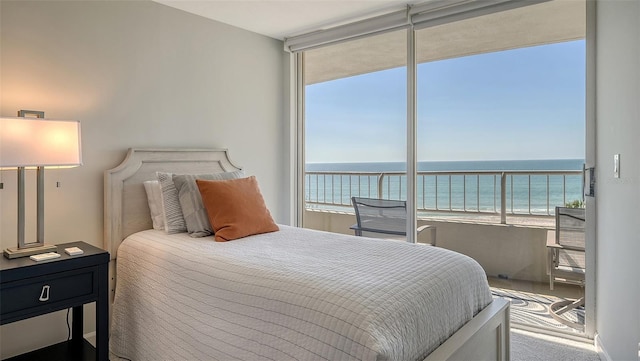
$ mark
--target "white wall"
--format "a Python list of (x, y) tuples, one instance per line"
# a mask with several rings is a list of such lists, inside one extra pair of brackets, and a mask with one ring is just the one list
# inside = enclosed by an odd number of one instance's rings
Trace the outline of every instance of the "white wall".
[[(78, 168), (46, 171), (46, 242), (51, 244), (82, 240), (101, 247), (103, 234), (103, 171), (119, 164), (129, 147), (229, 147), (232, 161), (257, 177), (267, 203), (277, 221), (283, 223), (289, 221), (288, 168), (288, 119), (285, 114), (288, 88), (288, 57), (281, 42), (148, 1), (1, 1), (0, 6), (1, 116), (15, 116), (18, 109), (43, 110), (48, 118), (67, 118), (81, 120), (84, 165)], [(0, 330), (0, 357), (5, 357), (66, 339), (67, 331), (63, 315), (58, 314), (2, 326)], [(0, 193), (0, 244), (2, 249), (16, 245), (16, 189), (15, 172), (0, 172), (4, 188)], [(93, 326), (91, 313), (86, 313), (87, 333)], [(27, 237), (33, 237), (35, 225), (29, 223)], [(30, 182), (27, 187), (28, 200), (34, 198)], [(27, 220), (35, 218), (30, 207)], [(59, 180), (61, 188), (54, 187)]]
[[(601, 343), (612, 360), (639, 360), (638, 350), (640, 339), (640, 138), (640, 1), (598, 0), (597, 5), (596, 56), (597, 86), (596, 114), (597, 204), (597, 269), (596, 314), (597, 330)], [(613, 154), (621, 154), (620, 179), (613, 178)]]

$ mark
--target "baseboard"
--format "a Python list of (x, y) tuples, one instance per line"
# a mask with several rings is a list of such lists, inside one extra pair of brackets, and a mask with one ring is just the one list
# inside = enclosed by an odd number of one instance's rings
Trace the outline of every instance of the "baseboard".
[(596, 334), (594, 340), (596, 351), (602, 361), (613, 361), (612, 359), (607, 352), (603, 344), (601, 339), (598, 334)]
[(91, 345), (95, 347), (96, 341), (96, 333), (95, 331), (93, 332), (87, 333), (82, 336), (91, 344)]

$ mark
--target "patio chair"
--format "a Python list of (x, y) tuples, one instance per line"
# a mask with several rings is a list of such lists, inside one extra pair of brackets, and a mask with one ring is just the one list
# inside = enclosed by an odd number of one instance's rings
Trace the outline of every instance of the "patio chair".
[[(547, 241), (550, 289), (554, 290), (554, 282), (570, 283), (584, 287), (586, 266), (585, 249), (585, 208), (574, 208), (556, 207), (555, 212), (556, 221), (555, 232), (550, 232)], [(584, 296), (576, 300), (565, 300), (553, 303), (550, 307), (550, 312), (553, 318), (574, 328), (580, 329), (584, 326), (567, 320), (561, 317), (562, 314), (584, 305)]]
[[(381, 235), (385, 238), (397, 239), (402, 238), (406, 239), (406, 222), (407, 216), (406, 201), (369, 198), (352, 197), (352, 202), (355, 211), (357, 223), (351, 226), (350, 229), (354, 230), (356, 236), (360, 236), (371, 234), (370, 236)], [(418, 235), (426, 229), (430, 229), (430, 244), (435, 247), (436, 237), (436, 230), (435, 226), (429, 225), (424, 225), (417, 228)]]

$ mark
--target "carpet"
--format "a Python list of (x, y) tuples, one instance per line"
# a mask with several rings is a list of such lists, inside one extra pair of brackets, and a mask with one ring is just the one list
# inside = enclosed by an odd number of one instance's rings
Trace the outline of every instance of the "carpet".
[(556, 337), (543, 335), (526, 331), (512, 329), (511, 334), (511, 361), (599, 361), (601, 360), (593, 345), (585, 342), (574, 341)]

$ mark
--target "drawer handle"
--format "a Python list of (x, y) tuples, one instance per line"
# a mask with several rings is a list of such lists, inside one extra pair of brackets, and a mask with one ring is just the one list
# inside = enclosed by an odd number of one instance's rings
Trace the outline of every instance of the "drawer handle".
[(45, 285), (42, 287), (41, 294), (39, 300), (40, 301), (44, 302), (49, 300), (50, 288), (50, 286), (49, 285)]

